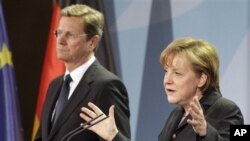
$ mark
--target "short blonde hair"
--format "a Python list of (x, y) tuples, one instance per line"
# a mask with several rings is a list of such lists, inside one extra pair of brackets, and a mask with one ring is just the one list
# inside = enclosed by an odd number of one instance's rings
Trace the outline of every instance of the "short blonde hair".
[(160, 62), (163, 67), (172, 65), (172, 62), (175, 56), (175, 55), (179, 54), (186, 57), (191, 62), (193, 70), (198, 74), (204, 73), (208, 76), (206, 84), (201, 88), (201, 89), (203, 93), (208, 90), (215, 88), (219, 88), (219, 58), (215, 48), (209, 43), (203, 40), (198, 39), (190, 37), (185, 37), (176, 40), (170, 43), (161, 53), (160, 58)]
[(86, 5), (82, 4), (76, 4), (65, 7), (61, 10), (60, 15), (63, 16), (70, 17), (72, 16), (77, 17), (81, 17), (84, 23), (84, 27), (86, 34), (88, 34), (90, 39), (93, 35), (98, 35), (101, 37), (103, 32), (104, 22), (104, 17), (102, 13)]

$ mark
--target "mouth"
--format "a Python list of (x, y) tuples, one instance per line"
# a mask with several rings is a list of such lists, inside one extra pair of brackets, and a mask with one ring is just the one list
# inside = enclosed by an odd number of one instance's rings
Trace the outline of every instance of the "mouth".
[(173, 93), (177, 90), (166, 88), (166, 92), (169, 94)]
[(58, 46), (57, 49), (57, 51), (61, 52), (65, 52), (66, 50), (67, 49), (61, 46)]

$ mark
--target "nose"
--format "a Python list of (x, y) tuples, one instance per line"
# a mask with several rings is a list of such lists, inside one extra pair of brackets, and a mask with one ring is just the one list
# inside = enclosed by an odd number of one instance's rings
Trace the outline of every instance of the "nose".
[(65, 33), (59, 30), (56, 30), (54, 33), (56, 39), (59, 41), (62, 39), (66, 39), (67, 35), (67, 33)]
[(63, 33), (57, 35), (57, 39), (58, 41), (63, 40), (67, 39), (66, 38), (66, 34), (61, 34)]
[(59, 34), (56, 36), (57, 43), (62, 44), (66, 44), (67, 40), (67, 38), (66, 34), (61, 34), (63, 33)]
[(164, 76), (164, 83), (163, 81), (164, 85), (173, 83), (172, 75), (171, 74), (166, 72)]

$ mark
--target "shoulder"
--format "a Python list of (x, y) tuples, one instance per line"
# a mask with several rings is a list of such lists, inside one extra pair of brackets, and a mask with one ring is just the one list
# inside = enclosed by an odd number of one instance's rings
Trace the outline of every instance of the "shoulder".
[(226, 98), (222, 97), (220, 97), (208, 110), (206, 113), (207, 116), (206, 116), (208, 120), (212, 120), (220, 118), (220, 121), (226, 122), (226, 121), (231, 124), (243, 124), (244, 121), (242, 113), (240, 109), (236, 103)]
[(233, 101), (228, 99), (224, 97), (220, 97), (222, 98), (219, 98), (215, 104), (217, 108), (218, 107), (219, 109), (230, 110), (228, 111), (232, 110), (239, 109), (238, 105), (234, 102)]
[(64, 74), (57, 76), (53, 79), (51, 80), (50, 85), (51, 86), (56, 85), (63, 81)]
[(222, 95), (219, 90), (214, 90), (208, 93), (201, 99), (201, 103), (203, 107), (206, 112), (220, 112), (218, 113), (228, 112), (234, 110), (239, 110), (239, 108), (236, 103), (231, 100), (228, 99), (222, 96)]
[(238, 105), (234, 102), (233, 101), (228, 99), (224, 97), (222, 97), (216, 102), (216, 106), (219, 111), (222, 114), (220, 115), (224, 115), (228, 118), (229, 117), (237, 117), (243, 121), (243, 116), (241, 111)]
[(86, 74), (87, 75), (88, 75), (92, 76), (94, 80), (101, 82), (111, 82), (115, 81), (119, 82), (121, 81), (119, 77), (112, 72), (111, 72), (104, 67), (98, 62), (94, 62), (87, 71)]

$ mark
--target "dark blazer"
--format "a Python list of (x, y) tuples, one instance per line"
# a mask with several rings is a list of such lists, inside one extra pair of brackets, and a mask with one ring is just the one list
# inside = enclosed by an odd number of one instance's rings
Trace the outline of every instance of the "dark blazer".
[[(72, 130), (78, 127), (81, 123), (86, 122), (80, 117), (81, 107), (86, 106), (88, 102), (92, 102), (96, 104), (107, 115), (110, 105), (115, 105), (115, 118), (118, 129), (120, 133), (129, 138), (130, 138), (130, 130), (129, 119), (130, 115), (129, 106), (128, 95), (126, 89), (124, 85), (118, 78), (118, 77), (108, 71), (96, 60), (88, 69), (80, 81), (62, 112), (62, 115), (59, 116), (57, 121), (54, 125), (50, 130), (51, 120), (51, 116), (55, 106), (59, 92), (63, 82), (63, 76), (58, 77), (52, 81), (48, 89), (46, 99), (43, 108), (39, 129), (35, 139), (35, 141), (60, 141), (68, 133)], [(102, 139), (98, 135), (93, 132), (89, 130), (86, 130), (72, 137), (70, 141), (101, 141)]]
[(114, 137), (112, 141), (130, 141), (130, 139), (126, 137), (122, 134), (119, 132), (118, 133), (115, 137)]
[[(204, 139), (207, 141), (229, 141), (230, 135), (230, 125), (244, 124), (242, 114), (240, 110), (237, 105), (233, 102), (225, 98), (223, 98), (219, 90), (212, 90), (204, 95), (200, 101), (207, 123), (207, 134)], [(203, 139), (197, 135), (194, 131), (191, 125), (186, 122), (188, 118), (191, 119), (191, 115), (187, 116), (185, 120), (179, 125), (178, 125), (183, 115), (184, 111), (183, 107), (176, 107), (171, 113), (164, 127), (159, 136), (158, 141), (197, 141)], [(176, 136), (174, 140), (173, 136)]]

